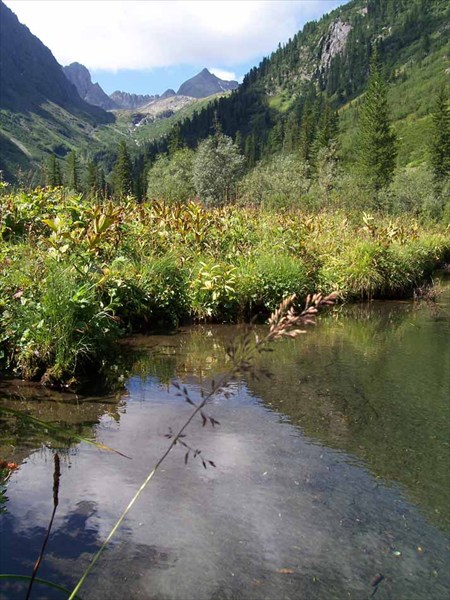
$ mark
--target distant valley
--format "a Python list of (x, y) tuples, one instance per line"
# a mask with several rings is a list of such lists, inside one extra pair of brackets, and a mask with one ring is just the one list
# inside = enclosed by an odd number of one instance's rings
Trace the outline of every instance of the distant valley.
[[(0, 170), (6, 180), (14, 181), (18, 175), (32, 185), (40, 182), (45, 162), (51, 154), (62, 159), (75, 149), (84, 161), (90, 156), (102, 157), (106, 167), (110, 164), (110, 148), (126, 135), (130, 143), (139, 143), (140, 138), (152, 139), (170, 129), (170, 123), (176, 115), (197, 104), (201, 107), (217, 94), (224, 94), (238, 87), (238, 83), (223, 81), (205, 69), (181, 85), (178, 91), (169, 89), (160, 94), (134, 94), (123, 91), (116, 91), (108, 96), (98, 83), (93, 83), (88, 69), (77, 62), (62, 68), (49, 49), (19, 21), (14, 13), (0, 0)], [(169, 121), (163, 127), (159, 124), (165, 120)]]
[(29, 172), (28, 182), (42, 182), (43, 165), (51, 155), (63, 160), (75, 149), (83, 165), (94, 159), (109, 175), (117, 157), (118, 142), (125, 140), (137, 165), (152, 161), (160, 153), (167, 152), (169, 136), (175, 135), (182, 146), (195, 148), (201, 140), (209, 136), (217, 118), (224, 133), (238, 142), (250, 168), (266, 158), (301, 147), (303, 155), (308, 160), (326, 103), (339, 115), (339, 157), (343, 164), (351, 164), (357, 157), (357, 128), (359, 107), (363, 101), (368, 78), (370, 49), (377, 41), (387, 80), (391, 122), (399, 141), (397, 162), (402, 167), (419, 165), (427, 161), (431, 127), (430, 111), (437, 91), (450, 75), (449, 4), (442, 0), (354, 0), (311, 23), (249, 71), (240, 86), (236, 81), (225, 81), (204, 69), (175, 89), (137, 94), (117, 90), (109, 95), (92, 78), (87, 68), (77, 62), (61, 68), (51, 52), (0, 0), (1, 87), (0, 112), (0, 168), (5, 178), (11, 181)]

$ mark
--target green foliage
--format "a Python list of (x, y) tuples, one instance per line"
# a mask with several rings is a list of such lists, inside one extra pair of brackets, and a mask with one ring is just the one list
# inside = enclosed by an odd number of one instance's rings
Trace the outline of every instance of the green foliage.
[(113, 182), (115, 195), (119, 198), (124, 198), (127, 196), (131, 195), (133, 189), (132, 168), (132, 164), (125, 140), (119, 143), (117, 160), (114, 166), (113, 173)]
[[(208, 208), (197, 202), (102, 202), (58, 188), (39, 189), (29, 193), (4, 188), (0, 200), (0, 361), (22, 377), (39, 378), (48, 383), (63, 383), (93, 371), (106, 375), (106, 359), (115, 339), (126, 331), (146, 331), (162, 327), (173, 327), (186, 318), (228, 321), (271, 312), (283, 296), (296, 292), (300, 302), (311, 290), (340, 291), (343, 298), (401, 295), (421, 282), (441, 261), (450, 259), (450, 239), (446, 228), (432, 223), (425, 227), (403, 213), (396, 217), (342, 211), (342, 204), (357, 202), (356, 196), (339, 203), (340, 183), (328, 191), (331, 212), (307, 212), (299, 206), (313, 205), (310, 189), (300, 204), (295, 196), (281, 213), (259, 206), (254, 207), (230, 205)], [(405, 184), (395, 179), (386, 203), (406, 192)], [(347, 191), (354, 188), (349, 181)]]
[(243, 172), (245, 159), (240, 153), (238, 148), (231, 138), (218, 132), (199, 145), (193, 164), (193, 180), (196, 191), (201, 200), (207, 204), (219, 205), (233, 200), (237, 194), (237, 182)]
[(359, 157), (359, 162), (362, 174), (373, 189), (378, 190), (388, 185), (392, 180), (394, 172), (397, 152), (396, 145), (396, 138), (390, 126), (389, 113), (387, 102), (387, 89), (378, 60), (378, 56), (375, 48), (371, 64), (371, 73), (360, 116)]
[(256, 312), (266, 314), (273, 312), (283, 299), (294, 294), (299, 298), (304, 298), (312, 288), (313, 284), (306, 267), (300, 258), (278, 252), (274, 254), (267, 250), (252, 259), (251, 263), (246, 265), (241, 292), (240, 302), (246, 309), (247, 315)]
[(80, 192), (80, 168), (77, 154), (73, 149), (69, 155), (67, 161), (67, 187), (72, 190), (76, 192)]
[(216, 263), (211, 260), (207, 262), (200, 261), (193, 269), (189, 289), (189, 294), (193, 316), (200, 319), (213, 318), (220, 320), (224, 319), (228, 320), (233, 313), (236, 313), (236, 267), (220, 262)]
[(403, 214), (408, 213), (425, 219), (438, 221), (442, 219), (446, 206), (449, 202), (448, 194), (444, 187), (440, 190), (436, 188), (435, 181), (432, 174), (424, 164), (416, 167), (411, 167), (397, 172), (390, 186), (379, 195), (379, 203), (394, 214)]
[(145, 330), (162, 326), (177, 327), (180, 318), (187, 314), (187, 307), (185, 273), (181, 270), (175, 258), (169, 255), (164, 257), (148, 256), (141, 256), (139, 260), (132, 261), (120, 256), (113, 261), (110, 267), (103, 268), (102, 288), (107, 291), (107, 295), (117, 308), (115, 314), (129, 330)]
[(240, 194), (245, 202), (258, 205), (262, 205), (268, 208), (301, 207), (304, 203), (310, 184), (307, 166), (296, 154), (281, 154), (273, 157), (271, 161), (257, 165), (242, 181), (240, 185)]
[(433, 130), (433, 135), (431, 143), (431, 163), (435, 180), (439, 183), (450, 177), (450, 106), (448, 97), (444, 84), (439, 91), (435, 101), (435, 106), (432, 114)]
[(54, 154), (51, 154), (48, 160), (46, 167), (46, 185), (50, 187), (57, 187), (62, 185), (63, 183), (60, 165)]
[(195, 191), (193, 183), (193, 170), (194, 152), (188, 149), (176, 150), (170, 157), (161, 154), (150, 169), (148, 175), (147, 197), (154, 199), (161, 199), (169, 202), (186, 201), (195, 195)]
[[(76, 272), (70, 264), (59, 263), (50, 257), (42, 266), (38, 285), (30, 280), (25, 290), (21, 286), (13, 295), (14, 281), (4, 281), (3, 293), (11, 299), (1, 316), (2, 342), (6, 349), (10, 364), (15, 364), (19, 373), (26, 378), (44, 377), (49, 382), (58, 382), (69, 379), (74, 373), (100, 366), (111, 343), (117, 336), (117, 326), (113, 318), (113, 308), (111, 304), (105, 305), (96, 295), (93, 286), (81, 282)], [(20, 263), (15, 266), (20, 268)]]

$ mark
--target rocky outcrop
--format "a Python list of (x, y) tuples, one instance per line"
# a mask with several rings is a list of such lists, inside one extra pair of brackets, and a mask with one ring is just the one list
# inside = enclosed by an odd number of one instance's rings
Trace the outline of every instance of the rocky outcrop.
[(91, 105), (98, 106), (106, 110), (116, 109), (117, 107), (113, 100), (106, 94), (98, 83), (93, 83), (91, 79), (91, 75), (86, 67), (78, 62), (74, 62), (67, 66), (63, 67), (64, 73), (70, 82), (74, 84), (80, 96)]
[(321, 71), (327, 70), (334, 56), (342, 53), (345, 48), (347, 39), (352, 27), (349, 23), (344, 22), (339, 19), (331, 23), (327, 34), (324, 39), (321, 40), (322, 44), (322, 50), (319, 67)]
[(125, 109), (129, 109), (134, 110), (139, 108), (159, 98), (159, 95), (143, 95), (125, 92), (117, 90), (110, 95), (110, 99), (116, 104), (116, 108)]

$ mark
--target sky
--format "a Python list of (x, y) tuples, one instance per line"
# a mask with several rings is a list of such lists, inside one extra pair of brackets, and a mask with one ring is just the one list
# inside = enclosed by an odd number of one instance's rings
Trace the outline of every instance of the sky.
[(233, 0), (163, 1), (151, 0), (4, 0), (6, 4), (17, 16), (52, 52), (62, 66), (78, 61), (90, 70), (93, 82), (98, 82), (107, 94), (116, 90), (145, 94), (162, 94), (168, 87), (177, 90), (182, 83), (205, 67), (221, 78), (241, 81), (244, 75), (263, 58), (277, 48), (279, 42), (285, 43), (310, 20), (319, 19), (322, 15), (343, 4), (346, 0)]

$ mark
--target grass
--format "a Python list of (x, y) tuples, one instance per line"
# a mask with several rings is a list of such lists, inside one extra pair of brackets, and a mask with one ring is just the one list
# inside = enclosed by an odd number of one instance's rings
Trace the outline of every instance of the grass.
[(69, 193), (62, 189), (15, 192), (1, 196), (0, 235), (0, 355), (4, 368), (26, 378), (39, 379), (53, 385), (72, 381), (75, 385), (93, 373), (110, 377), (110, 355), (116, 339), (131, 332), (175, 328), (180, 321), (201, 321), (230, 322), (268, 316), (284, 297), (295, 293), (300, 303), (312, 289), (327, 294), (338, 290), (343, 300), (405, 296), (429, 277), (437, 265), (450, 259), (450, 234), (444, 226), (419, 224), (413, 217), (404, 214), (397, 217), (338, 210), (307, 213), (296, 208), (277, 212), (263, 208), (228, 206), (208, 210), (194, 201), (184, 205), (153, 202), (137, 205), (131, 199), (120, 204), (97, 204), (91, 199)]

